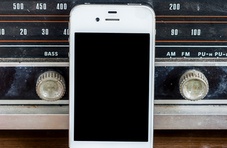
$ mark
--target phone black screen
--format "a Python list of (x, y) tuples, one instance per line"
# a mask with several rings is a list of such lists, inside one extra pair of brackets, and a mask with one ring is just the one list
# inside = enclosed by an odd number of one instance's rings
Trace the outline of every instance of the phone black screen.
[(149, 42), (150, 38), (149, 34), (120, 33), (75, 33), (75, 108), (74, 112), (75, 118), (74, 127), (74, 141), (98, 141), (143, 142), (148, 141), (148, 136), (149, 98)]

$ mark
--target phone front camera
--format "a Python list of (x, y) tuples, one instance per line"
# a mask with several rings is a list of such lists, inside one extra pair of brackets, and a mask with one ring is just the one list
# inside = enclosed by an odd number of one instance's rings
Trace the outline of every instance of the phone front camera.
[(97, 17), (96, 20), (96, 22), (99, 22), (100, 20), (101, 19)]

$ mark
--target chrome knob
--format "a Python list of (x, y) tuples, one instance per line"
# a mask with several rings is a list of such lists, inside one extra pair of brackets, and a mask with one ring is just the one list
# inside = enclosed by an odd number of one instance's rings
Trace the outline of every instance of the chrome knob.
[(36, 85), (36, 92), (39, 97), (44, 100), (51, 101), (55, 101), (60, 99), (64, 96), (66, 88), (65, 83), (65, 81), (62, 75), (55, 71), (49, 71), (45, 72), (38, 77)]
[(186, 71), (181, 77), (179, 82), (179, 86), (180, 92), (183, 97), (188, 100), (194, 101), (203, 99), (208, 93), (209, 89), (209, 84), (207, 79), (204, 74), (199, 71), (195, 70), (188, 70), (190, 71)]

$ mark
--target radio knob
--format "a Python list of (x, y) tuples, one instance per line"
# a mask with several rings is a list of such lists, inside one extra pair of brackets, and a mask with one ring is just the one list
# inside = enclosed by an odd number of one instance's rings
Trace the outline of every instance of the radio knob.
[(58, 72), (52, 71), (49, 71), (45, 72), (39, 76), (36, 85), (36, 92), (39, 97), (44, 100), (51, 101), (55, 101), (60, 99), (64, 96), (66, 88), (65, 83), (65, 81), (62, 75), (61, 76)]
[(179, 82), (179, 86), (180, 92), (183, 97), (188, 100), (194, 101), (203, 99), (207, 94), (209, 90), (209, 86), (208, 81), (204, 74), (199, 71), (195, 70), (188, 70), (190, 71), (186, 71), (181, 77)]

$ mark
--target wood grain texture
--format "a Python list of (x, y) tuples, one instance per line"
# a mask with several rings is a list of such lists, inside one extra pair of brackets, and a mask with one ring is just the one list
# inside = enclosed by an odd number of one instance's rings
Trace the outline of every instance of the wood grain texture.
[(19, 131), (21, 130), (14, 131), (10, 131), (6, 130), (8, 131), (0, 131), (0, 148), (68, 148), (68, 131)]
[[(211, 131), (212, 130), (204, 131), (194, 131), (188, 130), (182, 131), (171, 130), (167, 131), (159, 130), (155, 130), (154, 135), (154, 148), (227, 148), (227, 131), (223, 130), (219, 130)], [(0, 130), (0, 148), (68, 148), (68, 130), (31, 130)]]
[(215, 131), (193, 131), (189, 130), (185, 131), (176, 131), (171, 130), (167, 131), (155, 131), (154, 144), (154, 148), (227, 148), (227, 131), (223, 130)]

